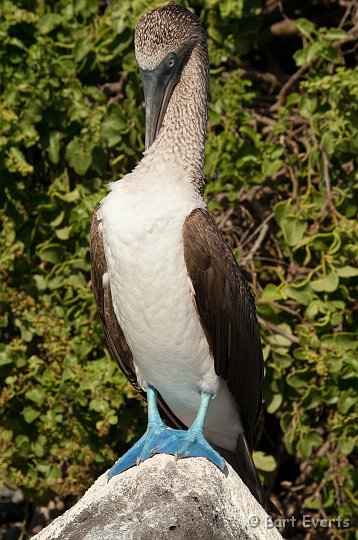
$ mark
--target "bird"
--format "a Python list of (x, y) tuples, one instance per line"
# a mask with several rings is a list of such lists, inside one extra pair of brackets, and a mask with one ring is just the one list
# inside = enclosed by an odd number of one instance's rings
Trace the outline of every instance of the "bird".
[(203, 193), (205, 182), (203, 170), (209, 95), (209, 64), (206, 31), (200, 19), (189, 10), (172, 1), (162, 7), (146, 12), (137, 23), (134, 39), (135, 54), (144, 88), (145, 114), (145, 150), (142, 158), (131, 172), (109, 184), (109, 191), (93, 214), (90, 233), (91, 281), (108, 348), (130, 382), (148, 401), (148, 422), (146, 432), (108, 471), (109, 479), (159, 453), (171, 454), (177, 458), (206, 457), (224, 472), (229, 462), (260, 504), (266, 508), (266, 498), (252, 457), (256, 425), (260, 414), (262, 398), (263, 358), (253, 292), (215, 222), (208, 212)]

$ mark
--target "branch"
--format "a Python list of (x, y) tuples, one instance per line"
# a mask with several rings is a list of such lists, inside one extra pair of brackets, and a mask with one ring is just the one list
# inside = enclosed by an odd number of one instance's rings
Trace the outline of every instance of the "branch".
[(270, 112), (276, 112), (284, 104), (285, 98), (287, 93), (290, 89), (302, 76), (310, 67), (316, 63), (320, 56), (316, 56), (309, 61), (304, 64), (290, 77), (282, 87), (279, 93), (275, 104), (270, 107)]
[(273, 333), (275, 333), (281, 335), (291, 341), (292, 343), (299, 344), (299, 339), (294, 335), (287, 332), (281, 328), (274, 324), (261, 318), (262, 317), (258, 317), (258, 320), (259, 324)]
[[(285, 98), (287, 93), (294, 84), (301, 78), (303, 74), (319, 60), (321, 56), (315, 56), (308, 62), (304, 64), (290, 77), (282, 87), (279, 93), (275, 104), (270, 107), (270, 112), (275, 112), (284, 104)], [(342, 39), (338, 40), (332, 44), (334, 48), (338, 48), (347, 43), (358, 40), (358, 23), (352, 27)]]
[(252, 260), (254, 255), (261, 245), (267, 233), (269, 227), (268, 226), (266, 222), (262, 227), (257, 239), (251, 248), (249, 252), (244, 258), (240, 260), (240, 264), (243, 265), (247, 264), (250, 260)]

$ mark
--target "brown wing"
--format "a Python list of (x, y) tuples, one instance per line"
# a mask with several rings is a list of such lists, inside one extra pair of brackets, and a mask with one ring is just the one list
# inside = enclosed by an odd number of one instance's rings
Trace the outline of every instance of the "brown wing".
[[(94, 212), (91, 225), (90, 238), (91, 266), (91, 282), (107, 344), (111, 354), (119, 365), (121, 369), (135, 389), (146, 399), (146, 394), (139, 386), (136, 376), (132, 354), (116, 317), (113, 306), (105, 256), (102, 237), (96, 212)], [(182, 429), (185, 427), (176, 417), (171, 411), (159, 394), (158, 397), (158, 402), (166, 423), (173, 427)], [(103, 275), (108, 278), (103, 279)]]
[(214, 358), (216, 374), (223, 378), (238, 404), (248, 444), (252, 451), (255, 427), (261, 409), (263, 366), (262, 350), (259, 336), (254, 297), (253, 293), (240, 270), (233, 255), (212, 218), (203, 209), (195, 209), (187, 218), (183, 226), (184, 254), (186, 264), (195, 292), (196, 305), (204, 331)]

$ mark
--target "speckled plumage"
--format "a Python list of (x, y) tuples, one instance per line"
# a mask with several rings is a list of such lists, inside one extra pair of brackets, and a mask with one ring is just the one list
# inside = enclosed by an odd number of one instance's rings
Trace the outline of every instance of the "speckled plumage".
[[(145, 14), (138, 24), (135, 39), (136, 55), (139, 65), (146, 70), (154, 69), (171, 52), (181, 54), (184, 49), (186, 55), (180, 78), (171, 95), (160, 130), (134, 171), (110, 186), (111, 190), (94, 216), (91, 235), (92, 279), (108, 343), (130, 380), (143, 389), (149, 384), (159, 390), (162, 402), (173, 424), (189, 426), (198, 411), (201, 388), (216, 396), (210, 403), (205, 426), (205, 433), (209, 440), (220, 447), (220, 452), (235, 468), (258, 500), (264, 505), (264, 497), (251, 456), (254, 430), (261, 403), (262, 359), (253, 295), (215, 224), (209, 217), (202, 197), (204, 146), (206, 130), (209, 83), (209, 69), (206, 38), (202, 23), (195, 15), (171, 2), (164, 7)], [(107, 311), (103, 307), (105, 294), (112, 305)], [(114, 342), (109, 334), (110, 327), (114, 328)]]
[(166, 6), (147, 13), (142, 17), (138, 24), (135, 35), (135, 43), (136, 57), (140, 66), (145, 69), (152, 69), (161, 62), (169, 52), (180, 53), (184, 46), (191, 44), (189, 56), (183, 70), (180, 81), (174, 90), (165, 115), (162, 127), (157, 137), (138, 167), (145, 166), (155, 160), (160, 160), (164, 162), (177, 163), (187, 171), (196, 187), (200, 190), (204, 183), (203, 175), (204, 147), (206, 132), (209, 85), (209, 67), (206, 34), (200, 19), (186, 9), (171, 3)]
[(190, 43), (194, 48), (200, 40), (205, 47), (206, 40), (206, 36), (204, 27), (202, 23), (194, 14), (174, 3), (169, 3), (168, 5), (148, 12), (142, 16), (135, 30), (135, 53), (138, 64), (141, 68), (152, 70), (158, 65), (169, 52), (179, 52)]

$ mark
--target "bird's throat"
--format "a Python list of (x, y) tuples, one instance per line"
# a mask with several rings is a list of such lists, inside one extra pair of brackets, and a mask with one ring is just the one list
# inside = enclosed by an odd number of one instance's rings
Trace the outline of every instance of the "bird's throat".
[(201, 179), (203, 175), (204, 147), (206, 132), (209, 84), (209, 70), (206, 44), (199, 43), (193, 50), (189, 59), (182, 71), (181, 79), (174, 90), (167, 108), (162, 125), (156, 138), (146, 153), (143, 161), (148, 162), (159, 157), (162, 161), (183, 166), (193, 179)]

